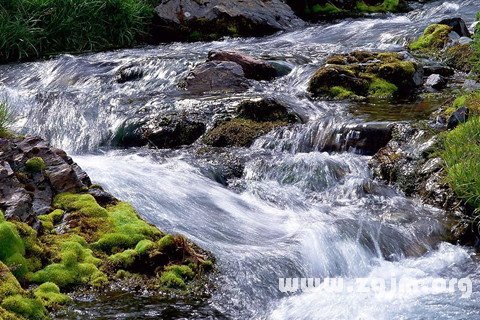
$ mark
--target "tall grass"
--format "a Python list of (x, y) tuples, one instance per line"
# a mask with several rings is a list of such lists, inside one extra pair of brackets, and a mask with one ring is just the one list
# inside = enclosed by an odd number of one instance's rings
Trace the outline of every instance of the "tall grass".
[(12, 117), (8, 107), (6, 103), (0, 103), (0, 138), (5, 137), (9, 135), (9, 127), (12, 121)]
[(147, 4), (146, 0), (0, 0), (0, 61), (9, 61), (33, 58), (61, 52), (72, 52), (95, 51), (131, 46), (144, 36), (153, 13), (153, 6)]
[(444, 149), (442, 155), (447, 167), (447, 177), (448, 181), (455, 192), (460, 198), (464, 199), (467, 203), (476, 208), (480, 208), (480, 117), (475, 117), (446, 134), (444, 144)]

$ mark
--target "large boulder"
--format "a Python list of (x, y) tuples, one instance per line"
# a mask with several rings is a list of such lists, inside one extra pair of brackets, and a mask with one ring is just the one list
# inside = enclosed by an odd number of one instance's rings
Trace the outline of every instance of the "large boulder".
[(405, 54), (397, 53), (375, 53), (363, 51), (355, 51), (351, 53), (343, 55), (334, 55), (328, 58), (325, 65), (318, 69), (309, 82), (308, 90), (314, 97), (325, 96), (338, 99), (363, 99), (367, 98), (378, 99), (389, 99), (401, 97), (408, 97), (414, 94), (416, 88), (422, 84), (423, 80), (423, 68), (415, 61)]
[(0, 210), (4, 211), (6, 218), (19, 220), (37, 226), (37, 216), (50, 212), (53, 196), (58, 193), (65, 192), (77, 192), (91, 185), (90, 180), (84, 171), (79, 168), (63, 151), (51, 147), (38, 137), (29, 136), (25, 138), (0, 139)]
[(229, 61), (234, 62), (240, 65), (244, 72), (245, 77), (250, 79), (259, 80), (271, 80), (277, 76), (277, 72), (276, 68), (267, 62), (236, 51), (211, 51), (208, 55), (208, 61)]
[(148, 146), (161, 149), (168, 148), (180, 148), (180, 147), (193, 144), (196, 140), (204, 134), (206, 130), (206, 125), (202, 122), (190, 118), (185, 115), (181, 115), (172, 113), (145, 119), (133, 120), (127, 121), (118, 129), (113, 142), (114, 145), (124, 147), (135, 147)]
[(153, 41), (190, 40), (207, 40), (216, 39), (222, 36), (260, 36), (270, 34), (282, 30), (286, 30), (304, 25), (304, 22), (295, 15), (290, 7), (281, 0), (251, 0), (247, 1), (217, 0), (161, 0), (155, 9), (156, 13), (154, 25), (151, 32)]
[(184, 80), (180, 82), (179, 86), (191, 94), (216, 93), (223, 93), (242, 92), (248, 90), (249, 86), (249, 82), (245, 75), (242, 67), (238, 63), (227, 61), (208, 61), (197, 66), (192, 70), (190, 72)]

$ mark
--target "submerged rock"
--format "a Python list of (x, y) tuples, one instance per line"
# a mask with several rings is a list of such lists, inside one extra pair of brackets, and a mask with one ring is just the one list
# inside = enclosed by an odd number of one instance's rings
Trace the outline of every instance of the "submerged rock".
[(294, 14), (290, 7), (280, 0), (256, 0), (242, 1), (220, 0), (161, 0), (155, 9), (156, 13), (154, 24), (151, 31), (152, 41), (158, 42), (176, 40), (212, 40), (224, 36), (264, 36), (282, 30), (286, 30), (304, 25), (303, 21)]
[(267, 62), (236, 51), (211, 51), (208, 55), (208, 61), (229, 61), (234, 62), (240, 65), (244, 72), (245, 77), (249, 79), (260, 80), (271, 80), (277, 76), (277, 71), (272, 65)]
[(241, 66), (235, 62), (225, 61), (208, 61), (210, 62), (203, 63), (195, 67), (179, 85), (182, 88), (191, 94), (215, 93), (242, 92), (248, 90), (250, 85)]
[(325, 65), (319, 69), (317, 71), (310, 80), (308, 89), (314, 97), (326, 96), (338, 99), (356, 99), (361, 98), (384, 99), (391, 99), (395, 97), (407, 97), (413, 95), (416, 88), (422, 84), (423, 68), (416, 62), (399, 53), (375, 53), (363, 51), (356, 51), (345, 55), (333, 55), (328, 58)]
[(133, 147), (148, 146), (161, 149), (166, 148), (178, 148), (192, 144), (206, 132), (206, 125), (202, 122), (190, 118), (186, 115), (173, 114), (166, 114), (148, 119), (128, 121), (118, 129), (113, 142), (115, 146), (128, 147)]

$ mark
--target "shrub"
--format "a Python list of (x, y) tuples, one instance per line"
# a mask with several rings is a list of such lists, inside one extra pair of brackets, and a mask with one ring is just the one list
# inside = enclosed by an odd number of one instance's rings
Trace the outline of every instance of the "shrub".
[[(12, 117), (10, 112), (6, 103), (0, 103), (0, 138), (3, 137), (8, 136), (9, 134), (8, 128), (12, 121)], [(1, 31), (1, 25), (0, 27), (0, 33)]]

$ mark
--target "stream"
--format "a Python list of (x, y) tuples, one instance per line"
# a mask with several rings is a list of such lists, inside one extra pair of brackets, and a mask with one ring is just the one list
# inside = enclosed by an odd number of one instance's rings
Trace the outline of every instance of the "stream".
[[(430, 319), (480, 319), (480, 266), (472, 249), (442, 242), (444, 212), (406, 197), (395, 189), (373, 179), (368, 166), (369, 157), (351, 152), (329, 153), (317, 151), (324, 138), (339, 125), (377, 121), (412, 121), (426, 118), (437, 105), (415, 102), (390, 107), (370, 105), (358, 106), (351, 102), (311, 101), (306, 94), (308, 80), (329, 54), (347, 52), (357, 49), (398, 51), (428, 25), (448, 17), (461, 16), (470, 26), (480, 8), (479, 0), (450, 0), (418, 4), (416, 9), (406, 14), (382, 15), (310, 26), (306, 28), (262, 38), (230, 39), (206, 43), (180, 43), (76, 56), (62, 55), (51, 60), (0, 66), (0, 97), (15, 109), (17, 131), (42, 136), (56, 147), (65, 149), (93, 180), (120, 199), (131, 202), (143, 217), (164, 231), (183, 234), (216, 256), (219, 271), (214, 277), (215, 289), (209, 298), (166, 298), (121, 292), (95, 297), (83, 296), (58, 319)], [(243, 176), (230, 181), (228, 187), (216, 182), (217, 167), (199, 159), (195, 149), (190, 147), (177, 150), (156, 150), (141, 148), (119, 150), (109, 146), (115, 134), (128, 118), (173, 111), (196, 113), (211, 119), (227, 114), (243, 99), (273, 96), (309, 121), (259, 138), (249, 149), (231, 149), (248, 157)], [(287, 65), (294, 70), (288, 75), (270, 82), (256, 82), (253, 88), (245, 93), (196, 97), (184, 95), (175, 85), (195, 65), (205, 60), (209, 51), (214, 49), (234, 49)], [(473, 295), (467, 299), (461, 299), (458, 294), (419, 295), (408, 293), (392, 298), (379, 293), (329, 293), (318, 290), (288, 294), (278, 290), (278, 279), (286, 277), (344, 277), (348, 283), (356, 278), (383, 278), (388, 282), (392, 276), (417, 278), (430, 282), (435, 278), (470, 277), (473, 282)], [(120, 84), (113, 79), (120, 68), (131, 65), (141, 66), (145, 74), (142, 79)]]

